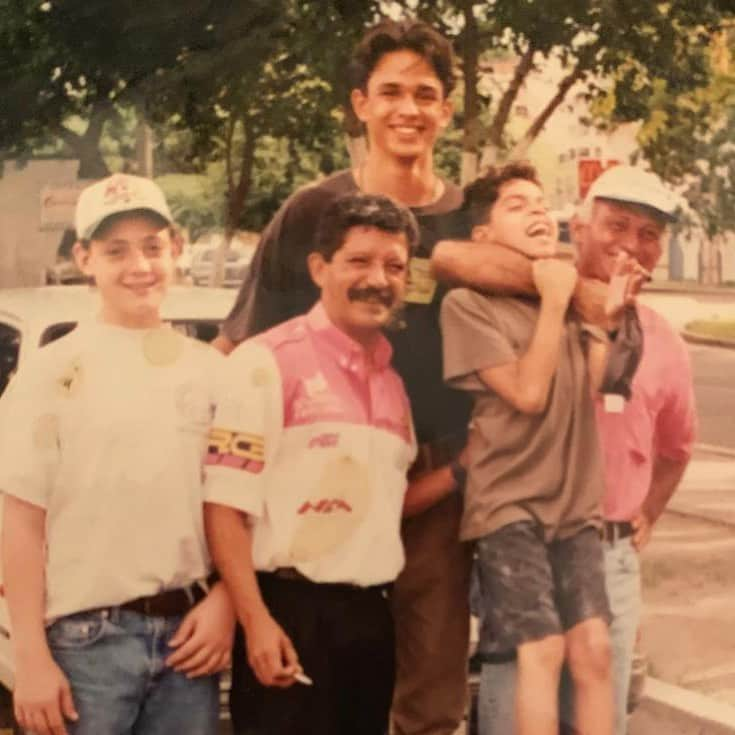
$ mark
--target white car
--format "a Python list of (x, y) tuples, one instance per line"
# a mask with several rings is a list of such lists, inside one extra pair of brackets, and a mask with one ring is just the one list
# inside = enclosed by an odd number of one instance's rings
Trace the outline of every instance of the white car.
[[(239, 288), (246, 274), (253, 255), (253, 249), (225, 249), (224, 254), (225, 259), (222, 286), (230, 288)], [(194, 285), (209, 286), (215, 265), (217, 253), (219, 249), (218, 244), (196, 248), (192, 257), (190, 272), (190, 276)]]
[[(99, 309), (99, 299), (94, 289), (88, 286), (47, 286), (35, 288), (0, 289), (0, 395), (4, 391), (13, 375), (36, 350), (73, 330), (80, 319), (88, 318)], [(234, 304), (233, 291), (224, 289), (203, 289), (191, 287), (175, 286), (170, 289), (162, 309), (164, 319), (189, 336), (209, 341), (217, 335), (219, 325)], [(14, 679), (8, 616), (4, 599), (0, 599), (0, 733), (10, 731), (3, 728), (12, 728), (8, 691), (12, 689)]]

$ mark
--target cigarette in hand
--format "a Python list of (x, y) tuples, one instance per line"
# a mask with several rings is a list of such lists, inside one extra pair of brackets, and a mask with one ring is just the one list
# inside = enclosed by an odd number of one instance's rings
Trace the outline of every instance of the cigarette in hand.
[(311, 686), (313, 685), (313, 680), (302, 672), (297, 672), (293, 674), (293, 678), (298, 682), (304, 685)]
[(642, 266), (638, 265), (637, 268), (640, 274), (644, 276), (644, 282), (648, 282), (652, 281), (652, 273), (648, 270), (646, 269)]

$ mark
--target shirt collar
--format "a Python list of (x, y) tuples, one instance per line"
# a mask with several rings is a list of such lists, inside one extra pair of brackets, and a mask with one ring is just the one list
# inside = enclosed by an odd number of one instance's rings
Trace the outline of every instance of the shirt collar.
[(344, 368), (355, 366), (366, 367), (371, 364), (375, 369), (382, 370), (388, 367), (392, 356), (392, 346), (381, 332), (375, 345), (368, 355), (365, 348), (333, 324), (326, 313), (323, 305), (320, 300), (306, 315), (306, 322), (315, 339), (332, 351), (337, 357), (340, 365)]

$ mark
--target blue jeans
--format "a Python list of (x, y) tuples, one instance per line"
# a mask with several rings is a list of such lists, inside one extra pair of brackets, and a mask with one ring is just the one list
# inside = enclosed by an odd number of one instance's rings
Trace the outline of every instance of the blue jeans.
[[(635, 641), (641, 613), (640, 568), (639, 556), (632, 544), (631, 538), (624, 538), (611, 543), (604, 542), (605, 579), (612, 619), (610, 627), (615, 713), (615, 735), (625, 735), (627, 728), (627, 703)], [(500, 735), (514, 732), (514, 712), (516, 665), (515, 660), (505, 663), (483, 664), (478, 699), (479, 735)], [(571, 723), (572, 705), (572, 687), (569, 677), (562, 675), (560, 708), (562, 719)]]
[(627, 703), (636, 635), (640, 623), (641, 607), (640, 566), (639, 554), (632, 545), (632, 539), (628, 537), (611, 543), (604, 542), (606, 585), (612, 616), (610, 635), (612, 651), (612, 670), (614, 689), (615, 719), (615, 735), (626, 735)]
[(151, 617), (116, 608), (72, 614), (59, 619), (47, 628), (47, 636), (53, 657), (69, 679), (73, 698), (79, 717), (77, 723), (66, 723), (70, 735), (216, 735), (218, 726), (219, 692), (218, 675), (189, 679), (165, 665), (164, 661), (172, 650), (167, 645), (181, 621), (180, 617), (171, 618)]

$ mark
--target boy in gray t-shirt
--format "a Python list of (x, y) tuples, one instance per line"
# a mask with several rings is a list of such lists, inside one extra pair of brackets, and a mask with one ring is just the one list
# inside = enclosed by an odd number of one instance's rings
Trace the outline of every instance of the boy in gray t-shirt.
[[(477, 541), (478, 568), (483, 600), (481, 645), (502, 651), (517, 650), (518, 664), (516, 707), (517, 733), (558, 733), (557, 691), (561, 667), (565, 659), (575, 684), (575, 726), (582, 732), (598, 735), (612, 734), (612, 692), (607, 625), (609, 617), (599, 531), (603, 479), (591, 393), (606, 360), (605, 340), (584, 339), (580, 324), (567, 310), (578, 277), (572, 264), (549, 257), (533, 261), (533, 278), (541, 300), (512, 297), (490, 297), (464, 289), (453, 290), (444, 301), (441, 318), (444, 341), (444, 377), (451, 386), (473, 393), (474, 405), (468, 448), (469, 467), (461, 537)], [(527, 253), (556, 243), (556, 228), (533, 167), (512, 163), (481, 178), (467, 189), (465, 204), (474, 222), (472, 240), (478, 244), (500, 244)]]

